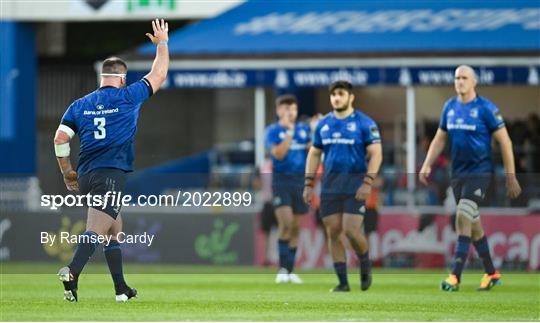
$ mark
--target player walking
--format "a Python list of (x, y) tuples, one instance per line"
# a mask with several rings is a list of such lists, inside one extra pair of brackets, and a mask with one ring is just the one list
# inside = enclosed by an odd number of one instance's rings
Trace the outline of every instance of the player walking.
[[(116, 57), (106, 59), (102, 64), (100, 88), (93, 92), (73, 102), (65, 113), (54, 139), (55, 151), (60, 169), (67, 187), (71, 191), (79, 191), (83, 194), (100, 195), (104, 196), (107, 192), (121, 192), (124, 188), (127, 172), (133, 171), (134, 147), (133, 141), (137, 127), (137, 120), (142, 103), (159, 90), (161, 84), (165, 81), (169, 65), (168, 38), (168, 24), (163, 20), (154, 20), (152, 24), (154, 35), (146, 34), (157, 47), (155, 59), (150, 72), (142, 79), (126, 87), (127, 64)], [(137, 295), (137, 291), (129, 287), (124, 280), (120, 244), (115, 240), (116, 234), (122, 230), (122, 220), (119, 206), (106, 204), (104, 209), (88, 206), (86, 230), (80, 240), (70, 265), (60, 269), (58, 275), (64, 286), (64, 298), (69, 301), (77, 301), (78, 278), (85, 265), (96, 249), (98, 236), (111, 235), (113, 239), (108, 245), (104, 246), (104, 252), (114, 283), (117, 301), (125, 301)], [(70, 150), (69, 141), (75, 134), (79, 135), (81, 145), (77, 171), (73, 170), (70, 160)]]
[(497, 107), (489, 100), (476, 94), (477, 77), (471, 66), (463, 65), (456, 68), (454, 85), (457, 95), (446, 102), (442, 112), (439, 128), (430, 146), (419, 176), (420, 181), (427, 185), (432, 165), (444, 148), (445, 144), (448, 138), (451, 148), (452, 170), (452, 179), (451, 184), (457, 204), (456, 217), (456, 229), (458, 236), (454, 263), (452, 271), (448, 278), (441, 283), (441, 289), (445, 291), (458, 291), (461, 280), (461, 276), (467, 257), (471, 240), (483, 262), (485, 272), (478, 291), (487, 291), (499, 283), (501, 275), (494, 267), (490, 254), (489, 246), (480, 221), (479, 204), (484, 200), (490, 181), (493, 166), (491, 158), (491, 140), (493, 136), (499, 144), (501, 149), (506, 177), (507, 195), (511, 198), (516, 198), (522, 190), (516, 178), (512, 144), (501, 115)]
[(279, 264), (280, 268), (275, 279), (276, 283), (303, 283), (297, 274), (293, 273), (298, 241), (299, 229), (302, 217), (309, 210), (302, 197), (303, 179), (308, 146), (310, 141), (310, 126), (304, 123), (296, 123), (298, 112), (297, 99), (291, 95), (281, 95), (276, 100), (276, 112), (279, 119), (276, 123), (269, 125), (266, 131), (266, 145), (272, 157), (273, 171), (272, 177), (273, 203), (278, 224), (279, 237), (278, 242)]
[(306, 167), (304, 198), (307, 203), (311, 202), (313, 195), (313, 187), (316, 171), (324, 152), (322, 187), (321, 192), (320, 213), (327, 233), (329, 250), (334, 263), (334, 267), (339, 283), (331, 292), (345, 292), (350, 291), (347, 275), (346, 256), (344, 246), (340, 237), (344, 233), (359, 260), (361, 289), (366, 291), (372, 283), (371, 266), (368, 250), (368, 242), (362, 230), (362, 225), (366, 211), (365, 202), (371, 191), (371, 187), (382, 162), (382, 148), (380, 134), (376, 123), (365, 114), (353, 108), (354, 95), (352, 91), (352, 85), (346, 81), (338, 81), (330, 85), (330, 100), (333, 111), (320, 120), (314, 132), (313, 145), (309, 151)]

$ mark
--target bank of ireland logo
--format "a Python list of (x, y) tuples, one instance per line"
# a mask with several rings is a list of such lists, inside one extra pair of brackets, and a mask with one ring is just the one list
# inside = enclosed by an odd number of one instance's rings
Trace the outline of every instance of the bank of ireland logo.
[(104, 109), (104, 105), (100, 104), (99, 103), (96, 107), (97, 110), (103, 110)]
[(470, 110), (470, 116), (473, 118), (477, 118), (478, 116), (478, 109), (476, 108), (474, 108)]
[(352, 132), (356, 131), (357, 127), (356, 129), (356, 123), (352, 122), (351, 122), (347, 124), (347, 130)]

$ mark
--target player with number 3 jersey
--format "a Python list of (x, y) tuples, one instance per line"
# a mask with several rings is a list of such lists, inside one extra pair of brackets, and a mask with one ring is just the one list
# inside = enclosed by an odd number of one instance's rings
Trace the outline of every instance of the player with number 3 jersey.
[[(142, 103), (155, 93), (166, 79), (169, 64), (168, 39), (168, 24), (163, 20), (152, 21), (153, 34), (146, 34), (156, 46), (156, 56), (150, 72), (142, 79), (128, 86), (126, 82), (127, 65), (122, 59), (114, 57), (106, 59), (102, 65), (100, 87), (93, 92), (73, 102), (66, 111), (56, 132), (54, 142), (56, 156), (65, 183), (69, 191), (79, 191), (84, 194), (105, 196), (109, 192), (122, 192), (126, 182), (126, 173), (133, 170), (134, 150), (134, 138), (137, 128), (137, 122)], [(97, 208), (89, 205), (86, 229), (78, 243), (72, 262), (67, 266), (60, 269), (58, 275), (64, 286), (64, 298), (69, 301), (77, 301), (78, 277), (97, 247), (99, 238), (103, 236), (111, 236), (111, 241), (103, 248), (114, 284), (117, 301), (124, 302), (136, 296), (137, 291), (126, 284), (123, 276), (121, 246), (116, 237), (122, 229), (122, 219), (120, 215), (120, 205), (110, 203)], [(71, 167), (69, 141), (76, 133), (80, 139), (80, 152), (77, 172)]]

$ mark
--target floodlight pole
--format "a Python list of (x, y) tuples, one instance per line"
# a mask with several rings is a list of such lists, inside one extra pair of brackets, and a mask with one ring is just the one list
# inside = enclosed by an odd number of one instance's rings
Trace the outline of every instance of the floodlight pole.
[(254, 99), (255, 105), (255, 149), (255, 166), (260, 169), (264, 162), (264, 138), (265, 116), (265, 93), (264, 88), (259, 86), (255, 88), (255, 95)]

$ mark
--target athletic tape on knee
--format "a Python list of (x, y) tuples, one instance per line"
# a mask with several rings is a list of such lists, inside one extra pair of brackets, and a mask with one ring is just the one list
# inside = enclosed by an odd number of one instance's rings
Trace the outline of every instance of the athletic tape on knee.
[(467, 199), (460, 199), (458, 204), (457, 207), (457, 213), (462, 215), (474, 222), (478, 221), (479, 219), (479, 212), (477, 203), (471, 200)]

